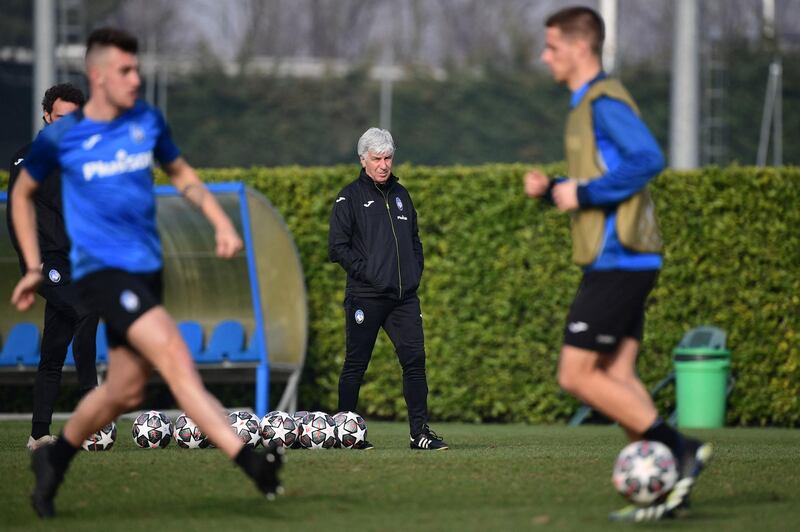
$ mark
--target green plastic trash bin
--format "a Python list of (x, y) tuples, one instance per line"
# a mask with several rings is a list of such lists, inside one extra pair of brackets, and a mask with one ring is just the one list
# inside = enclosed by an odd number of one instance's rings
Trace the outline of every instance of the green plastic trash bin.
[(705, 326), (690, 330), (673, 351), (673, 360), (675, 371), (678, 427), (683, 428), (716, 428), (724, 426), (730, 367), (730, 351), (725, 348), (725, 332), (715, 327)]

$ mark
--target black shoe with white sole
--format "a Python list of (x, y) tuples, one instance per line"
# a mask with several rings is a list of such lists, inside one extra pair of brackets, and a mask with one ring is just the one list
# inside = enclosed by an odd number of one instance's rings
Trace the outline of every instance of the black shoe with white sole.
[(450, 448), (445, 441), (434, 432), (425, 424), (421, 433), (410, 438), (410, 448), (417, 450), (446, 450)]

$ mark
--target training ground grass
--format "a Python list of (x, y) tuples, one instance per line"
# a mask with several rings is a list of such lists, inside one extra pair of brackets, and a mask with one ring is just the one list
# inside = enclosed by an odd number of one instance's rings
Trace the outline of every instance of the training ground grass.
[(452, 446), (448, 452), (410, 451), (405, 424), (371, 422), (369, 438), (377, 447), (372, 451), (289, 451), (283, 474), (286, 493), (272, 504), (259, 497), (253, 485), (217, 450), (181, 450), (173, 443), (165, 450), (143, 450), (136, 448), (130, 436), (131, 420), (120, 420), (117, 443), (110, 452), (79, 453), (56, 500), (58, 515), (53, 523), (40, 522), (29, 507), (28, 496), (32, 486), (28, 452), (24, 447), (30, 424), (22, 422), (0, 422), (0, 529), (117, 530), (317, 530), (325, 532), (339, 530), (471, 530), (492, 531), (540, 529), (563, 530), (621, 529), (742, 530), (797, 530), (800, 525), (800, 431), (776, 429), (730, 429), (693, 432), (715, 444), (716, 456), (694, 490), (692, 513), (683, 519), (646, 525), (608, 523), (606, 513), (624, 505), (609, 483), (613, 459), (625, 443), (619, 428), (594, 426), (577, 428), (554, 426), (434, 424)]

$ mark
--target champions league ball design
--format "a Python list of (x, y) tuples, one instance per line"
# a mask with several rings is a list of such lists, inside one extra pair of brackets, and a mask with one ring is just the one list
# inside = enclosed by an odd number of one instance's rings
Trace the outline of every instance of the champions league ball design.
[(339, 412), (333, 416), (337, 430), (337, 439), (343, 448), (357, 449), (361, 447), (366, 439), (367, 433), (367, 427), (363, 418), (355, 412)]
[(263, 445), (268, 448), (286, 447), (290, 448), (298, 438), (297, 425), (293, 416), (286, 412), (278, 411), (273, 411), (268, 414), (261, 420), (260, 427), (260, 432)]
[(196, 449), (209, 447), (210, 442), (207, 437), (193, 421), (183, 412), (176, 420), (174, 424), (174, 431), (173, 436), (177, 445), (182, 448)]
[(337, 441), (337, 436), (336, 425), (333, 417), (326, 413), (318, 411), (309, 413), (303, 418), (300, 442), (303, 448), (314, 449), (328, 449), (334, 447)]
[(132, 432), (132, 436), (135, 443), (141, 448), (164, 448), (169, 444), (172, 432), (172, 426), (171, 422), (167, 416), (161, 412), (157, 411), (149, 411), (139, 415), (133, 423)]
[(303, 419), (310, 413), (307, 411), (297, 411), (293, 414), (293, 418), (296, 424), (297, 436), (294, 442), (291, 446), (292, 449), (298, 449), (303, 447), (300, 443), (300, 437), (302, 434), (302, 427)]
[(634, 504), (641, 505), (647, 505), (652, 503), (672, 489), (678, 479), (678, 473), (675, 460), (669, 448), (660, 442), (650, 441), (638, 441), (630, 444), (621, 451), (616, 461), (613, 472), (612, 481), (618, 492)]
[(259, 425), (260, 421), (258, 417), (246, 411), (236, 411), (228, 414), (228, 420), (232, 429), (237, 436), (244, 444), (255, 448), (261, 441), (260, 429)]
[(115, 442), (117, 434), (117, 429), (116, 424), (112, 421), (111, 423), (103, 427), (94, 434), (92, 435), (82, 443), (82, 449), (89, 451), (103, 451), (110, 450), (113, 446)]

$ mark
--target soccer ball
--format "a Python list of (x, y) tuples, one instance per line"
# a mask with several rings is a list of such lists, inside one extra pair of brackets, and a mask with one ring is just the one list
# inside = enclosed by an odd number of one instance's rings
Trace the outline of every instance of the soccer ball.
[(170, 420), (164, 413), (157, 411), (149, 411), (139, 415), (135, 420), (132, 427), (132, 436), (135, 443), (142, 448), (164, 448), (169, 444), (172, 432), (172, 425)]
[(110, 450), (113, 446), (115, 442), (117, 434), (116, 424), (112, 421), (111, 423), (101, 428), (82, 443), (82, 448), (88, 451), (99, 451)]
[(314, 449), (328, 449), (334, 447), (337, 441), (337, 434), (336, 425), (333, 417), (324, 412), (316, 411), (308, 414), (303, 418), (302, 425), (302, 432), (300, 437), (300, 441), (303, 448)]
[(178, 446), (184, 448), (196, 449), (199, 448), (207, 448), (210, 442), (207, 437), (193, 421), (184, 413), (177, 417), (174, 426), (174, 431), (173, 436)]
[(678, 479), (678, 473), (675, 460), (669, 448), (660, 442), (643, 440), (631, 443), (620, 452), (615, 464), (612, 477), (612, 481), (618, 492), (634, 504), (643, 505), (651, 504), (663, 495), (670, 491)]
[(297, 434), (296, 438), (294, 442), (291, 446), (292, 449), (297, 449), (302, 448), (300, 441), (300, 437), (302, 434), (302, 427), (303, 419), (310, 413), (307, 411), (296, 411), (292, 416), (295, 422), (296, 426)]
[(232, 429), (237, 436), (243, 443), (252, 447), (256, 447), (261, 441), (260, 429), (259, 425), (260, 421), (258, 417), (246, 411), (235, 411), (228, 414), (228, 420)]
[(297, 439), (297, 425), (292, 415), (281, 411), (273, 411), (265, 416), (261, 421), (260, 426), (260, 432), (263, 446), (271, 448), (282, 447), (291, 447)]
[(366, 439), (367, 431), (367, 427), (363, 418), (355, 412), (340, 412), (334, 415), (334, 419), (337, 429), (337, 437), (342, 446), (346, 448), (357, 449), (361, 446)]

